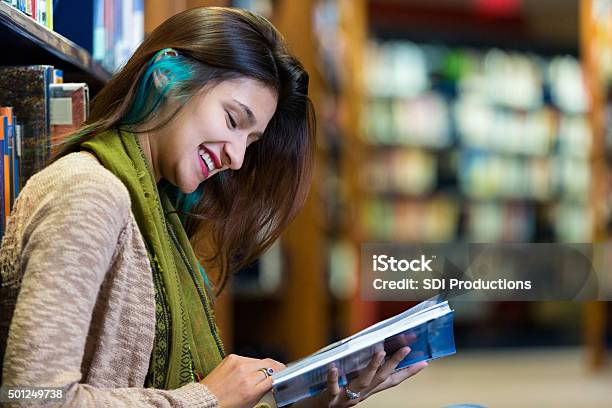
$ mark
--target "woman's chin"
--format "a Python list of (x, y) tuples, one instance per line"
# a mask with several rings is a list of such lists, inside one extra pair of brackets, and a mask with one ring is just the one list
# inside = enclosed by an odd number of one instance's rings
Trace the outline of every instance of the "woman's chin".
[(181, 183), (177, 183), (180, 191), (185, 194), (189, 194), (194, 192), (197, 188), (199, 184), (198, 183), (190, 182), (185, 182)]
[(187, 194), (193, 193), (197, 188), (197, 184), (195, 187), (189, 188), (179, 188), (182, 193)]

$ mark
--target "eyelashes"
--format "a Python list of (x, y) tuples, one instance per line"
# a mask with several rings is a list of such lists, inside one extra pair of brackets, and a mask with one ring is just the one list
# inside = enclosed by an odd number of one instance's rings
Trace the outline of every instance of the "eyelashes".
[[(238, 128), (238, 125), (232, 114), (230, 113), (228, 109), (224, 109), (225, 112), (227, 116), (227, 120), (229, 123), (229, 127), (234, 130)], [(248, 139), (248, 144), (250, 144), (259, 140), (260, 140), (260, 136), (257, 136), (249, 135)]]
[(232, 129), (235, 129), (237, 127), (237, 123), (236, 122), (232, 116), (229, 112), (230, 111), (226, 110), (225, 111), (227, 115)]

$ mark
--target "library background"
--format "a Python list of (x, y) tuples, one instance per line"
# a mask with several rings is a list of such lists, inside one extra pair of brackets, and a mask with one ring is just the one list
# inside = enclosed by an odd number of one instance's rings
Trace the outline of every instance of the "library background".
[[(265, 15), (278, 27), (310, 73), (312, 94), (318, 117), (318, 152), (313, 189), (302, 213), (278, 243), (253, 266), (237, 274), (215, 307), (227, 350), (235, 353), (290, 362), (412, 305), (400, 302), (366, 302), (360, 298), (358, 264), (361, 242), (606, 242), (612, 237), (612, 0), (262, 0), (258, 1), (150, 0), (0, 0), (0, 209), (1, 229), (22, 186), (52, 155), (53, 146), (87, 118), (89, 102), (149, 32), (168, 17), (189, 7), (218, 5), (244, 7)], [(609, 361), (612, 316), (607, 302), (492, 302), (454, 305), (457, 355), (436, 362), (416, 377), (363, 403), (367, 407), (439, 407), (466, 402), (494, 407), (605, 407), (612, 402), (612, 372)]]

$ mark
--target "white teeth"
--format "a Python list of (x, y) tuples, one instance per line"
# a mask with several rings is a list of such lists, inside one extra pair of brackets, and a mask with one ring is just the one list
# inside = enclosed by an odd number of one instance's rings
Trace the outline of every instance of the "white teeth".
[(202, 149), (199, 149), (199, 152), (198, 152), (200, 156), (207, 166), (209, 171), (213, 171), (215, 168), (215, 167), (214, 163), (209, 154)]

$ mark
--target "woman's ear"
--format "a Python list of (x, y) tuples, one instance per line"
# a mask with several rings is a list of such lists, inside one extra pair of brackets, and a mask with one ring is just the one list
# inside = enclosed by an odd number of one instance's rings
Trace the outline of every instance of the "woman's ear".
[[(155, 87), (159, 90), (163, 89), (167, 84), (169, 79), (166, 74), (162, 73), (159, 69), (153, 70), (153, 78)], [(178, 56), (178, 52), (171, 48), (167, 48), (158, 52), (155, 58), (154, 63), (156, 63), (164, 58), (173, 57)]]

